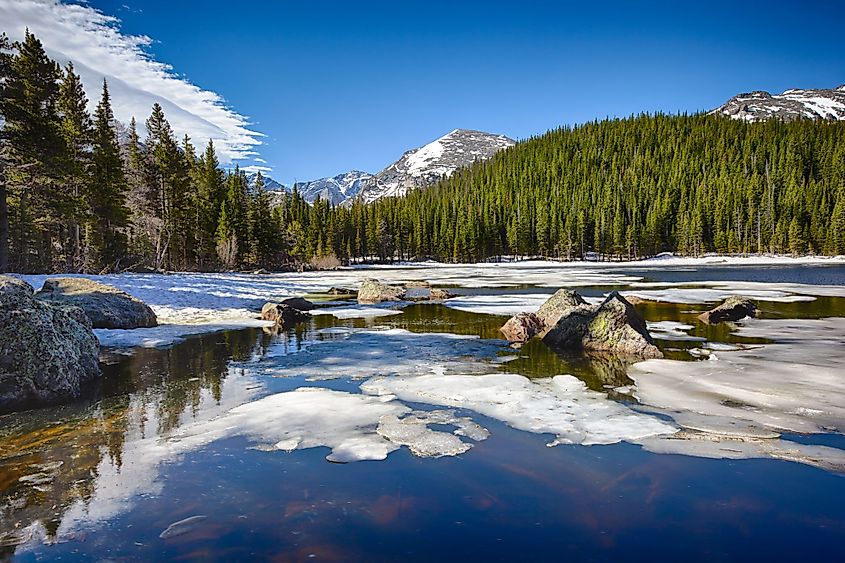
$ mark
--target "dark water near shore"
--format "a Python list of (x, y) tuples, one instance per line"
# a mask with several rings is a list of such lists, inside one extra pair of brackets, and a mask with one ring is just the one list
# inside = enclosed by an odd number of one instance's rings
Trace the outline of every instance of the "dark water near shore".
[[(374, 319), (341, 320), (317, 315), (306, 325), (278, 335), (253, 328), (194, 337), (169, 349), (138, 349), (133, 356), (108, 355), (103, 383), (77, 404), (0, 417), (0, 559), (41, 560), (349, 560), (640, 561), (839, 560), (845, 536), (845, 477), (813, 467), (771, 459), (729, 461), (650, 453), (628, 443), (605, 446), (546, 446), (551, 436), (518, 431), (494, 419), (473, 415), (492, 435), (459, 457), (416, 458), (404, 447), (383, 460), (341, 464), (326, 462), (327, 448), (279, 452), (257, 451), (246, 438), (224, 438), (195, 450), (163, 456), (161, 463), (146, 467), (135, 445), (146, 437), (167, 436), (189, 421), (222, 413), (257, 386), (255, 397), (312, 384), (354, 391), (359, 383), (345, 378), (316, 383), (301, 377), (276, 378), (245, 370), (270, 352), (290, 354), (332, 335), (320, 329), (379, 325), (417, 332), (462, 334), (497, 340), (503, 317), (462, 312), (439, 305), (418, 304), (407, 307), (402, 314)], [(536, 341), (516, 351), (502, 345), (500, 354), (518, 357), (495, 368), (535, 378), (570, 372), (596, 391), (628, 383), (624, 363), (615, 358), (558, 355)], [(709, 268), (703, 271), (639, 270), (636, 274), (666, 282), (727, 279), (799, 283), (845, 284), (845, 268), (825, 268), (813, 278), (804, 268), (751, 269)], [(739, 338), (725, 327), (695, 323), (695, 314), (706, 306), (648, 303), (637, 307), (649, 321), (672, 320), (694, 325), (688, 333), (714, 342), (759, 343), (766, 340)], [(774, 318), (845, 316), (845, 298), (826, 297), (803, 303), (760, 302), (764, 316)], [(686, 351), (701, 342), (658, 341), (668, 357), (698, 361)], [(167, 539), (159, 536), (171, 523), (197, 515), (205, 516)], [(786, 437), (797, 442), (842, 444), (842, 435)], [(34, 533), (25, 527), (38, 520), (43, 525)]]

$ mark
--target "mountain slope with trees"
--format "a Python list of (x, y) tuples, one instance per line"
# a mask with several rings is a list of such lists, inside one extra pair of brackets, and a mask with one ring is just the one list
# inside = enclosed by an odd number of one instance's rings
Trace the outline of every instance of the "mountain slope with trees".
[(71, 63), (63, 69), (47, 57), (39, 40), (29, 32), (23, 41), (13, 44), (0, 35), (0, 271), (35, 272), (100, 272), (133, 269), (165, 270), (282, 269), (370, 260), (423, 259), (475, 261), (510, 255), (573, 259), (591, 257), (632, 259), (668, 251), (694, 255), (706, 252), (739, 253), (845, 254), (845, 122), (803, 120), (751, 123), (718, 115), (644, 115), (561, 128), (512, 146), (456, 172), (431, 187), (365, 204), (360, 199), (350, 206), (335, 206), (320, 197), (310, 205), (298, 191), (269, 194), (259, 173), (252, 179), (238, 169), (222, 171), (212, 141), (198, 152), (186, 135), (179, 140), (157, 103), (146, 120), (143, 140), (134, 118), (126, 129), (115, 121), (105, 81), (93, 117), (87, 113), (88, 100)]

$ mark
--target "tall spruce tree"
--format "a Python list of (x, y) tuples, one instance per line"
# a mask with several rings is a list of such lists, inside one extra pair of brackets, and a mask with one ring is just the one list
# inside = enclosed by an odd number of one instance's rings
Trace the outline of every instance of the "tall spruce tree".
[(129, 212), (126, 206), (126, 194), (128, 186), (124, 173), (114, 125), (114, 118), (107, 83), (104, 79), (101, 99), (96, 109), (94, 126), (91, 181), (87, 196), (90, 215), (87, 227), (88, 256), (86, 258), (86, 269), (90, 271), (115, 270), (127, 255), (127, 243), (125, 231), (129, 221)]
[(5, 121), (3, 136), (7, 151), (6, 184), (10, 215), (10, 259), (15, 258), (9, 266), (18, 271), (51, 271), (57, 269), (53, 259), (54, 245), (59, 243), (61, 222), (65, 204), (61, 187), (64, 142), (61, 136), (57, 104), (61, 73), (57, 64), (48, 58), (41, 43), (34, 35), (27, 31), (23, 41), (15, 43), (16, 54), (10, 59), (2, 100), (2, 111)]
[(74, 71), (73, 63), (69, 62), (66, 66), (63, 79), (59, 89), (58, 108), (60, 119), (60, 131), (65, 144), (64, 180), (68, 203), (65, 217), (68, 239), (67, 246), (71, 247), (66, 258), (68, 271), (76, 271), (82, 268), (82, 229), (86, 222), (85, 193), (88, 182), (93, 126), (87, 108), (88, 101), (80, 78)]

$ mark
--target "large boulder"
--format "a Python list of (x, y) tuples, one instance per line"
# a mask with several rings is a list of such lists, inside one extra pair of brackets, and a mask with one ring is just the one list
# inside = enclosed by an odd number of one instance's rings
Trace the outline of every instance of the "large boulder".
[(536, 336), (542, 336), (555, 325), (561, 317), (574, 308), (589, 306), (586, 301), (576, 292), (567, 289), (560, 289), (542, 304), (536, 313), (519, 313), (507, 321), (500, 329), (510, 342), (525, 342)]
[(306, 320), (311, 316), (309, 314), (286, 304), (268, 302), (262, 308), (261, 315), (261, 319), (274, 322), (277, 327), (288, 328)]
[(291, 297), (293, 298), (288, 298), (281, 301), (280, 304), (289, 306), (299, 311), (309, 311), (315, 308), (315, 305), (310, 301), (301, 297)]
[(698, 316), (701, 321), (708, 324), (715, 324), (728, 321), (736, 321), (748, 317), (755, 317), (757, 310), (756, 303), (749, 298), (737, 296), (733, 296), (728, 298), (720, 305)]
[(645, 321), (631, 304), (616, 292), (612, 292), (600, 306), (579, 306), (571, 309), (562, 316), (554, 327), (547, 332), (542, 340), (550, 347), (563, 350), (574, 349), (611, 351), (620, 354), (640, 358), (659, 358), (663, 356), (647, 330)]
[(382, 283), (375, 279), (365, 279), (358, 291), (358, 302), (362, 304), (372, 304), (387, 301), (396, 301), (404, 299), (407, 291), (401, 286), (394, 286)]
[(79, 396), (83, 384), (99, 376), (99, 344), (92, 330), (91, 322), (81, 308), (35, 300), (32, 287), (20, 280), (0, 275), (0, 412), (44, 404), (56, 403)]
[(158, 326), (156, 315), (152, 309), (142, 301), (114, 287), (90, 279), (77, 277), (48, 278), (35, 296), (40, 300), (51, 303), (78, 307), (82, 309), (91, 321), (93, 328), (118, 329), (130, 329)]
[(560, 289), (546, 301), (541, 306), (536, 313), (537, 318), (548, 328), (555, 326), (560, 318), (569, 310), (588, 303), (578, 294), (574, 291), (566, 289)]
[(523, 313), (516, 314), (501, 327), (501, 331), (509, 342), (520, 343), (526, 342), (544, 330), (544, 326), (535, 313)]

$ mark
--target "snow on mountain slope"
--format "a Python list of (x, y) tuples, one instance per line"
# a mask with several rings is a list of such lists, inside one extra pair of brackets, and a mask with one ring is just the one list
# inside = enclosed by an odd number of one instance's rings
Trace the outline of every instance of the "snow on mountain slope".
[(348, 199), (353, 198), (366, 186), (373, 182), (375, 176), (365, 172), (353, 170), (333, 177), (323, 178), (308, 182), (299, 182), (295, 184), (298, 191), (308, 202), (312, 202), (318, 197), (337, 205)]
[(514, 145), (515, 141), (505, 136), (464, 129), (457, 129), (422, 147), (408, 151), (397, 161), (378, 173), (373, 180), (360, 191), (359, 196), (366, 204), (382, 197), (400, 196), (415, 188), (431, 185), (443, 177), (451, 174), (457, 169), (468, 165), (477, 160), (487, 159), (500, 150)]
[[(272, 178), (266, 175), (262, 175), (264, 182), (264, 186), (265, 190), (272, 192), (279, 191), (285, 191), (287, 188), (283, 185)], [(246, 176), (249, 188), (254, 188), (257, 176), (257, 173), (251, 173)]]
[(808, 119), (845, 120), (845, 84), (834, 89), (789, 89), (781, 94), (775, 95), (762, 91), (738, 94), (710, 113), (721, 113), (732, 118), (753, 122), (775, 118), (788, 121), (803, 118)]

